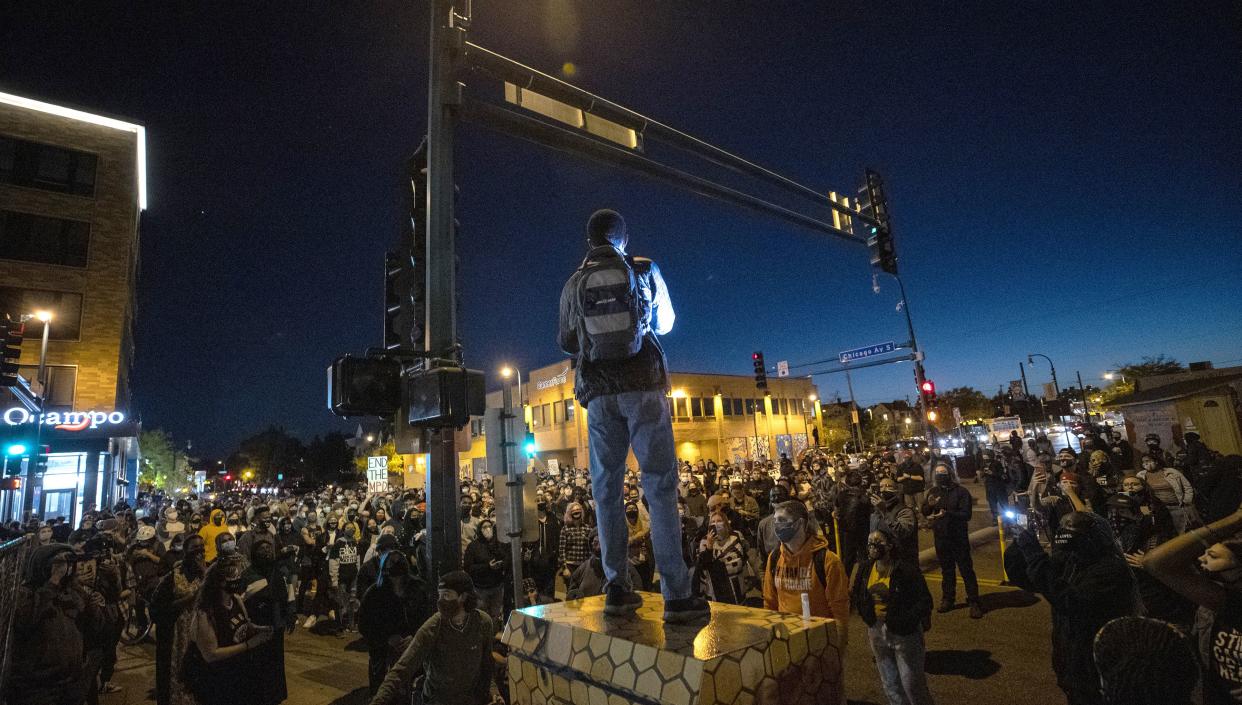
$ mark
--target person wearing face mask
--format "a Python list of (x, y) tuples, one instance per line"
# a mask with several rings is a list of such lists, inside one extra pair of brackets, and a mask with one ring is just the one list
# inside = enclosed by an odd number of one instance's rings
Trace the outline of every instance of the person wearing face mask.
[(209, 517), (209, 523), (199, 528), (198, 533), (204, 540), (206, 548), (206, 558), (208, 563), (214, 562), (217, 554), (217, 536), (228, 531), (225, 522), (225, 512), (218, 508), (211, 511)]
[(654, 574), (654, 565), (652, 561), (652, 550), (649, 519), (645, 515), (638, 501), (625, 503), (625, 516), (629, 537), (629, 561), (640, 576), (640, 581), (634, 584), (636, 589), (649, 590), (652, 586), (652, 581)]
[(749, 547), (738, 531), (734, 530), (723, 512), (718, 511), (709, 518), (709, 531), (700, 543), (692, 576), (692, 580), (698, 592), (710, 600), (731, 604), (742, 604), (746, 591), (746, 580), (755, 574), (748, 561)]
[[(783, 503), (775, 508), (776, 525), (775, 530), (781, 546), (769, 556), (763, 572), (763, 596), (765, 609), (802, 615), (804, 594), (809, 604), (811, 616), (835, 620), (840, 640), (840, 655), (844, 658), (848, 637), (849, 599), (848, 575), (840, 558), (830, 550), (826, 539), (811, 529), (809, 512), (804, 504), (795, 500)], [(845, 702), (842, 678), (835, 702)]]
[(440, 578), (436, 613), (425, 621), (388, 672), (371, 700), (369, 705), (394, 705), (399, 702), (419, 671), (426, 673), (420, 701), (426, 705), (483, 705), (489, 701), (494, 665), (492, 646), (495, 629), (493, 620), (482, 610), (477, 608), (478, 598), (470, 576), (463, 571), (451, 571)]
[(847, 574), (852, 571), (853, 567), (865, 549), (865, 541), (868, 534), (870, 522), (871, 505), (863, 475), (856, 471), (848, 471), (844, 483), (839, 487), (834, 500), (835, 507), (833, 515), (836, 519), (836, 526), (840, 533), (839, 542), (839, 554)]
[(1175, 537), (1177, 533), (1166, 510), (1160, 502), (1152, 502), (1143, 484), (1136, 476), (1130, 475), (1123, 479), (1122, 490), (1108, 499), (1106, 505), (1106, 516), (1127, 562), (1134, 570), (1137, 588), (1146, 615), (1189, 628), (1193, 621), (1194, 605), (1141, 569), (1146, 552)]
[(1197, 514), (1194, 510), (1195, 491), (1190, 482), (1177, 469), (1162, 466), (1158, 454), (1148, 453), (1140, 461), (1142, 468), (1137, 474), (1147, 485), (1154, 497), (1166, 506), (1179, 533), (1185, 532), (1189, 521), (1193, 518), (1197, 519)]
[(1093, 513), (1078, 511), (1064, 515), (1055, 530), (1051, 553), (1046, 552), (1033, 531), (1028, 528), (1019, 534), (1004, 555), (1006, 570), (1012, 582), (1045, 598), (1052, 609), (1052, 664), (1059, 686), (1065, 694), (1069, 705), (1097, 705), (1102, 703), (1097, 672), (1092, 652), (1092, 641), (1102, 626), (1114, 618), (1136, 615), (1141, 607), (1133, 577), (1105, 519)]
[(925, 654), (924, 631), (929, 627), (933, 600), (917, 562), (908, 557), (893, 534), (883, 529), (879, 529), (868, 535), (867, 554), (855, 574), (851, 595), (853, 603), (867, 628), (869, 642), (884, 691), (890, 705), (932, 705), (933, 700), (928, 687), (924, 668)]
[(550, 597), (555, 594), (555, 584), (558, 565), (558, 552), (562, 522), (551, 510), (546, 499), (537, 503), (537, 517), (538, 539), (532, 548), (529, 560), (530, 575), (535, 581), (536, 587), (540, 595)]
[[(759, 522), (756, 533), (760, 563), (766, 565), (768, 557), (780, 545), (775, 533), (775, 517), (774, 513), (766, 516)], [(776, 507), (791, 499), (787, 486), (777, 484), (769, 493), (769, 503), (771, 507)]]
[(1204, 527), (1193, 529), (1147, 552), (1141, 561), (1142, 568), (1197, 606), (1192, 633), (1203, 666), (1202, 705), (1219, 705), (1242, 702), (1242, 674), (1236, 666), (1242, 662), (1242, 540), (1238, 537), (1242, 528), (1242, 506), (1233, 513)]
[(491, 617), (495, 623), (500, 623), (504, 607), (507, 577), (511, 575), (512, 565), (511, 553), (507, 546), (501, 545), (496, 534), (495, 524), (491, 520), (485, 519), (480, 522), (476, 538), (468, 544), (463, 561), (463, 568), (471, 577), (479, 603), (479, 607)]
[(288, 698), (285, 672), (284, 651), (284, 635), (292, 632), (296, 621), (285, 577), (277, 561), (276, 545), (273, 538), (265, 532), (252, 531), (247, 533), (258, 536), (250, 544), (250, 562), (241, 576), (245, 587), (241, 596), (247, 613), (254, 624), (272, 629), (272, 640), (253, 649), (249, 656), (256, 677), (247, 689), (250, 695), (249, 702), (259, 705), (275, 705)]
[(985, 448), (982, 452), (977, 477), (982, 477), (985, 487), (987, 502), (992, 513), (994, 522), (1003, 513), (1010, 491), (1008, 475), (1002, 462), (997, 460), (995, 450)]
[(1114, 430), (1110, 433), (1109, 448), (1109, 452), (1114, 464), (1119, 470), (1124, 472), (1134, 470), (1134, 448), (1122, 435), (1119, 431)]
[(261, 537), (274, 538), (276, 534), (276, 529), (272, 522), (270, 506), (260, 505), (253, 508), (250, 526), (250, 530), (246, 531), (238, 537), (238, 552), (245, 556), (251, 556), (254, 541)]
[(44, 522), (38, 526), (34, 534), (34, 539), (32, 542), (32, 547), (47, 545), (53, 543), (53, 527), (48, 523)]
[(887, 477), (880, 480), (877, 493), (870, 496), (873, 508), (869, 527), (871, 532), (882, 531), (893, 537), (904, 556), (918, 556), (918, 526), (914, 511), (905, 505), (898, 491), (897, 481)]
[(968, 490), (958, 484), (947, 461), (938, 461), (933, 470), (934, 485), (927, 493), (922, 509), (923, 515), (928, 519), (933, 532), (935, 552), (941, 568), (942, 580), (942, 598), (938, 611), (942, 613), (950, 611), (956, 607), (956, 573), (960, 571), (972, 619), (982, 618), (983, 610), (980, 602), (977, 582), (972, 561), (968, 527), (972, 512), (972, 499)]
[(157, 705), (168, 705), (172, 702), (171, 687), (174, 664), (179, 664), (185, 652), (191, 620), (193, 602), (203, 581), (207, 569), (203, 539), (196, 534), (180, 534), (173, 541), (182, 543), (182, 558), (174, 566), (171, 572), (161, 578), (152, 596), (150, 611), (155, 627), (156, 645), (155, 664)]
[(245, 560), (233, 551), (227, 551), (218, 555), (218, 560), (208, 569), (196, 600), (191, 619), (191, 625), (181, 668), (175, 671), (172, 683), (173, 704), (190, 703), (197, 705), (230, 705), (240, 702), (254, 702), (251, 684), (264, 675), (256, 672), (250, 653), (272, 639), (273, 629), (255, 624), (251, 621), (241, 597), (247, 587), (243, 576)]
[(594, 532), (585, 522), (585, 511), (582, 505), (577, 503), (572, 503), (567, 507), (562, 529), (560, 533), (557, 555), (561, 563), (561, 575), (567, 581), (573, 574), (591, 555), (591, 540)]
[(396, 537), (385, 533), (376, 540), (378, 551), (375, 557), (364, 564), (359, 573), (358, 584), (362, 596), (358, 614), (358, 628), (368, 647), (368, 670), (370, 691), (373, 696), (378, 691), (388, 669), (395, 661), (406, 637), (414, 633), (421, 621), (424, 611), (421, 601), (422, 585), (416, 579), (410, 562), (404, 554), (398, 550)]
[[(590, 538), (589, 556), (582, 562), (566, 580), (566, 600), (574, 600), (605, 593), (606, 579), (601, 554), (600, 540), (598, 535), (592, 532)], [(637, 584), (639, 577), (633, 565), (627, 563), (627, 572), (633, 583)]]
[(1169, 452), (1162, 448), (1160, 436), (1155, 433), (1147, 433), (1144, 439), (1145, 451), (1142, 455), (1155, 459), (1158, 463), (1160, 467), (1173, 467), (1175, 464), (1175, 459)]
[(1123, 617), (1111, 621), (1102, 627), (1093, 640), (1093, 654), (1100, 676), (1103, 705), (1191, 705), (1193, 695), (1199, 683), (1201, 670), (1192, 644), (1182, 629), (1159, 619), (1144, 617)]
[(10, 705), (78, 705), (86, 696), (84, 674), (85, 668), (83, 633), (97, 631), (101, 627), (103, 602), (99, 595), (82, 589), (75, 579), (76, 556), (71, 548), (64, 544), (52, 543), (34, 548), (26, 564), (24, 580), (15, 593), (12, 619), (11, 666), (6, 694)]

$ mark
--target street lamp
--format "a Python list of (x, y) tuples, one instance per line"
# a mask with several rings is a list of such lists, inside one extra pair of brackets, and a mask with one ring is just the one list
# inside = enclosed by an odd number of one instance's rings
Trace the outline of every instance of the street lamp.
[(520, 409), (524, 409), (524, 401), (522, 395), (522, 388), (520, 370), (506, 365), (500, 369), (500, 373), (503, 378), (507, 380), (512, 376), (516, 377), (516, 388), (518, 405)]
[(1052, 361), (1048, 356), (1041, 354), (1028, 354), (1028, 364), (1033, 365), (1033, 357), (1040, 357), (1046, 360), (1050, 366), (1051, 376), (1054, 387), (1054, 391), (1059, 399), (1060, 396), (1055, 367)]

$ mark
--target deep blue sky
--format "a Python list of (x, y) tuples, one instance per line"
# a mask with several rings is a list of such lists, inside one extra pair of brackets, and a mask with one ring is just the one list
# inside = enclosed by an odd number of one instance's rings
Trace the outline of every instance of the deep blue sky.
[[(1242, 363), (1242, 48), (1228, 3), (1181, 4), (945, 3), (936, 8), (861, 2), (732, 2), (476, 0), (472, 40), (552, 73), (574, 61), (577, 84), (825, 190), (853, 192), (866, 165), (880, 170), (888, 183), (898, 249), (929, 374), (941, 389), (970, 384), (990, 392), (1014, 376), (1027, 351), (1049, 354), (1066, 382), (1077, 369), (1091, 382), (1112, 365), (1159, 353), (1221, 365)], [(335, 355), (377, 343), (381, 328), (381, 261), (403, 218), (401, 166), (425, 129), (426, 33), (424, 1), (251, 3), (251, 10), (204, 2), (183, 10), (164, 3), (6, 3), (0, 14), (0, 90), (136, 118), (149, 127), (150, 207), (143, 220), (134, 403), (143, 420), (216, 453), (272, 421), (305, 435), (343, 426), (324, 409), (324, 368)], [(657, 258), (670, 284), (679, 320), (666, 345), (673, 369), (747, 373), (750, 351), (763, 348), (769, 361), (819, 359), (859, 345), (905, 338), (895, 285), (888, 280), (873, 294), (866, 250), (467, 126), (461, 132), (458, 165), (463, 335), (468, 365), (490, 371), (509, 361), (526, 369), (558, 359), (553, 340), (559, 286), (581, 257), (583, 220), (596, 207), (615, 206), (628, 217), (633, 252)], [(909, 366), (859, 371), (854, 386), (862, 404), (914, 394)], [(824, 396), (844, 391), (844, 379), (818, 378)], [(1029, 374), (1032, 385), (1048, 379), (1043, 365)], [(499, 88), (475, 81), (471, 89), (499, 95)]]

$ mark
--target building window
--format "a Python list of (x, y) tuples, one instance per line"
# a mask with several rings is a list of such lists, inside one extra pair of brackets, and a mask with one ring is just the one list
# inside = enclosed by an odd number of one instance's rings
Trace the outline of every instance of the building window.
[(745, 399), (745, 415), (756, 415), (756, 408), (755, 399)]
[(541, 418), (544, 425), (551, 425), (553, 419), (551, 409), (551, 404), (543, 404), (541, 407)]
[[(7, 313), (14, 317), (25, 314), (31, 314), (40, 310), (50, 310), (54, 315), (49, 324), (49, 338), (56, 340), (78, 340), (80, 336), (82, 308), (82, 295), (77, 293), (32, 289), (22, 289), (11, 287), (0, 287), (0, 314)], [(41, 337), (43, 324), (35, 319), (26, 324), (26, 338), (33, 338)]]
[(744, 413), (744, 401), (741, 399), (732, 399), (733, 411), (734, 416), (742, 416)]
[(28, 141), (0, 135), (0, 182), (15, 185), (77, 195), (92, 196), (95, 191), (96, 170), (98, 159), (92, 154)]
[(779, 401), (779, 415), (788, 415), (789, 409), (788, 400), (782, 397)]
[(575, 416), (575, 403), (574, 399), (564, 400), (564, 415), (566, 423), (573, 423)]
[(538, 428), (544, 425), (543, 417), (544, 415), (544, 407), (540, 406), (531, 406), (531, 424), (532, 428)]
[(732, 416), (732, 400), (725, 397), (722, 401), (722, 412), (724, 416)]
[(700, 418), (704, 416), (703, 411), (702, 398), (690, 398), (690, 416), (694, 418)]
[(47, 264), (77, 267), (86, 267), (91, 223), (0, 209), (0, 258)]
[(565, 421), (564, 414), (564, 404), (560, 402), (552, 404), (553, 422), (555, 424), (560, 424)]
[[(46, 368), (48, 379), (48, 389), (45, 396), (49, 410), (70, 409), (73, 405), (76, 387), (77, 367), (53, 365)], [(33, 384), (37, 381), (38, 365), (20, 365), (19, 374)]]

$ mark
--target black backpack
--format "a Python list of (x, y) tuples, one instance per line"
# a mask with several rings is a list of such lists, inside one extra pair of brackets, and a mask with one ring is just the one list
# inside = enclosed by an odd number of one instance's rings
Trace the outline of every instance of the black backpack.
[(577, 315), (576, 325), (580, 351), (584, 359), (592, 362), (629, 359), (641, 350), (648, 322), (650, 305), (644, 296), (632, 260), (609, 252), (599, 256), (604, 247), (591, 250), (575, 275), (575, 311)]

